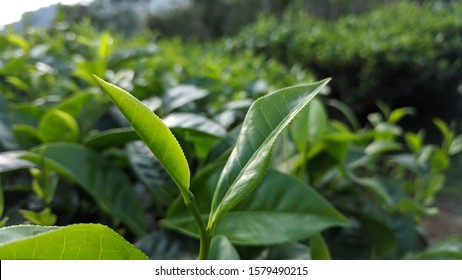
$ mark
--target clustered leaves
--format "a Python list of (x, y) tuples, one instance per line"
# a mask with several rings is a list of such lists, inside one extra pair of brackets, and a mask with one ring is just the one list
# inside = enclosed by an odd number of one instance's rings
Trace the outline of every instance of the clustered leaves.
[[(58, 25), (57, 31), (29, 30), (23, 36), (11, 32), (1, 36), (0, 55), (0, 215), (0, 259), (143, 259), (180, 258), (220, 259), (441, 258), (461, 258), (454, 248), (460, 247), (460, 239), (455, 238), (428, 246), (424, 236), (417, 228), (424, 217), (437, 214), (432, 202), (444, 185), (445, 175), (453, 156), (462, 150), (462, 136), (456, 134), (455, 126), (438, 119), (434, 123), (444, 137), (441, 145), (426, 144), (424, 131), (407, 132), (398, 124), (401, 119), (415, 113), (412, 108), (391, 109), (381, 103), (379, 113), (369, 115), (368, 124), (361, 126), (349, 107), (339, 101), (324, 96), (329, 79), (315, 82), (299, 68), (288, 69), (274, 61), (249, 54), (225, 54), (219, 45), (181, 47), (179, 41), (164, 41), (148, 45), (149, 38), (135, 38), (123, 45), (119, 39), (108, 33), (99, 34), (85, 25), (67, 27)], [(329, 117), (332, 110), (339, 110), (350, 123), (344, 123)], [(30, 244), (36, 244), (38, 249), (32, 251)]]

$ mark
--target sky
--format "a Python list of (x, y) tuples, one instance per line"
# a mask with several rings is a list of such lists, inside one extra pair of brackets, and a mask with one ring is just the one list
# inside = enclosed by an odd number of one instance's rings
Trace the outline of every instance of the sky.
[(4, 2), (0, 4), (0, 26), (21, 20), (21, 15), (26, 12), (32, 11), (58, 3), (67, 4), (67, 5), (74, 4), (81, 2), (88, 2), (90, 1), (74, 0), (14, 0), (10, 1), (1, 1)]

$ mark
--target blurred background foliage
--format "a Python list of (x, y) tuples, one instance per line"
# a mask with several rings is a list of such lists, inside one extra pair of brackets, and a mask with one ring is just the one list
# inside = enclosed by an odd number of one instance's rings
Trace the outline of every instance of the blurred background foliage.
[[(353, 227), (329, 229), (322, 233), (334, 258), (462, 258), (453, 249), (462, 247), (460, 238), (445, 239), (462, 233), (461, 149), (460, 122), (462, 118), (462, 3), (458, 1), (403, 1), (381, 0), (362, 1), (264, 0), (175, 1), (175, 8), (156, 9), (150, 1), (96, 0), (89, 5), (61, 6), (54, 23), (47, 28), (36, 28), (24, 17), (26, 28), (19, 32), (8, 26), (0, 35), (0, 188), (0, 226), (26, 222), (43, 225), (98, 222), (111, 226), (154, 258), (191, 258), (197, 249), (197, 242), (160, 226), (178, 194), (159, 164), (126, 129), (127, 123), (96, 86), (90, 74), (95, 74), (129, 91), (167, 121), (184, 148), (196, 180), (203, 180), (204, 174), (213, 176), (214, 165), (226, 157), (235, 140), (245, 113), (253, 100), (277, 88), (333, 77), (330, 87), (300, 120), (295, 122), (275, 148), (272, 168), (298, 178), (317, 191), (352, 221)], [(70, 175), (73, 165), (50, 170), (36, 157), (23, 160), (23, 153), (40, 151), (44, 145), (69, 154), (69, 163), (78, 158), (92, 166), (105, 174), (122, 173), (120, 181), (135, 186), (128, 191), (140, 201), (134, 217), (144, 229), (128, 225), (114, 213), (126, 207), (118, 204), (109, 209), (105, 203), (115, 197), (99, 189), (88, 172)], [(307, 258), (310, 242), (306, 240), (273, 247), (237, 247), (242, 258)], [(195, 121), (187, 127), (185, 119)]]

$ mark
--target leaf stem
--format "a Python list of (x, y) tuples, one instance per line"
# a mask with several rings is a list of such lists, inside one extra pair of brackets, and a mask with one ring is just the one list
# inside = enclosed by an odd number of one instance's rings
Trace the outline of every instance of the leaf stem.
[(200, 238), (200, 247), (198, 260), (204, 260), (208, 259), (208, 254), (210, 247), (211, 239), (207, 232), (206, 227), (206, 226), (198, 209), (196, 204), (194, 194), (193, 196), (192, 192), (188, 192), (189, 196), (187, 197), (190, 199), (185, 199), (185, 203), (188, 208), (196, 221), (199, 230)]

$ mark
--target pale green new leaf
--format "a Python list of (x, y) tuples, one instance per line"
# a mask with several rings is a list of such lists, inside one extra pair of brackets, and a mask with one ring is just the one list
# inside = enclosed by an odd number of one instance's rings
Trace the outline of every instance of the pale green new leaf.
[(164, 124), (160, 118), (141, 102), (124, 90), (99, 78), (94, 76), (99, 85), (103, 88), (123, 114), (127, 119), (130, 124), (141, 138), (162, 164), (179, 188), (184, 198), (188, 197), (188, 191), (190, 183), (190, 173), (188, 164), (185, 156), (177, 140), (168, 127)]
[(261, 98), (254, 102), (250, 108), (243, 123), (241, 131), (236, 144), (221, 175), (213, 198), (208, 228), (212, 229), (220, 217), (231, 209), (252, 191), (263, 178), (270, 161), (272, 148), (277, 137), (281, 132), (295, 117), (317, 94), (329, 81), (329, 78), (309, 85), (295, 86), (279, 90)]
[(0, 229), (0, 259), (5, 260), (31, 259), (36, 260), (116, 260), (147, 260), (147, 256), (141, 251), (128, 242), (122, 237), (111, 229), (106, 226), (98, 224), (76, 224), (63, 227), (49, 227), (29, 225), (25, 225), (13, 226)]

